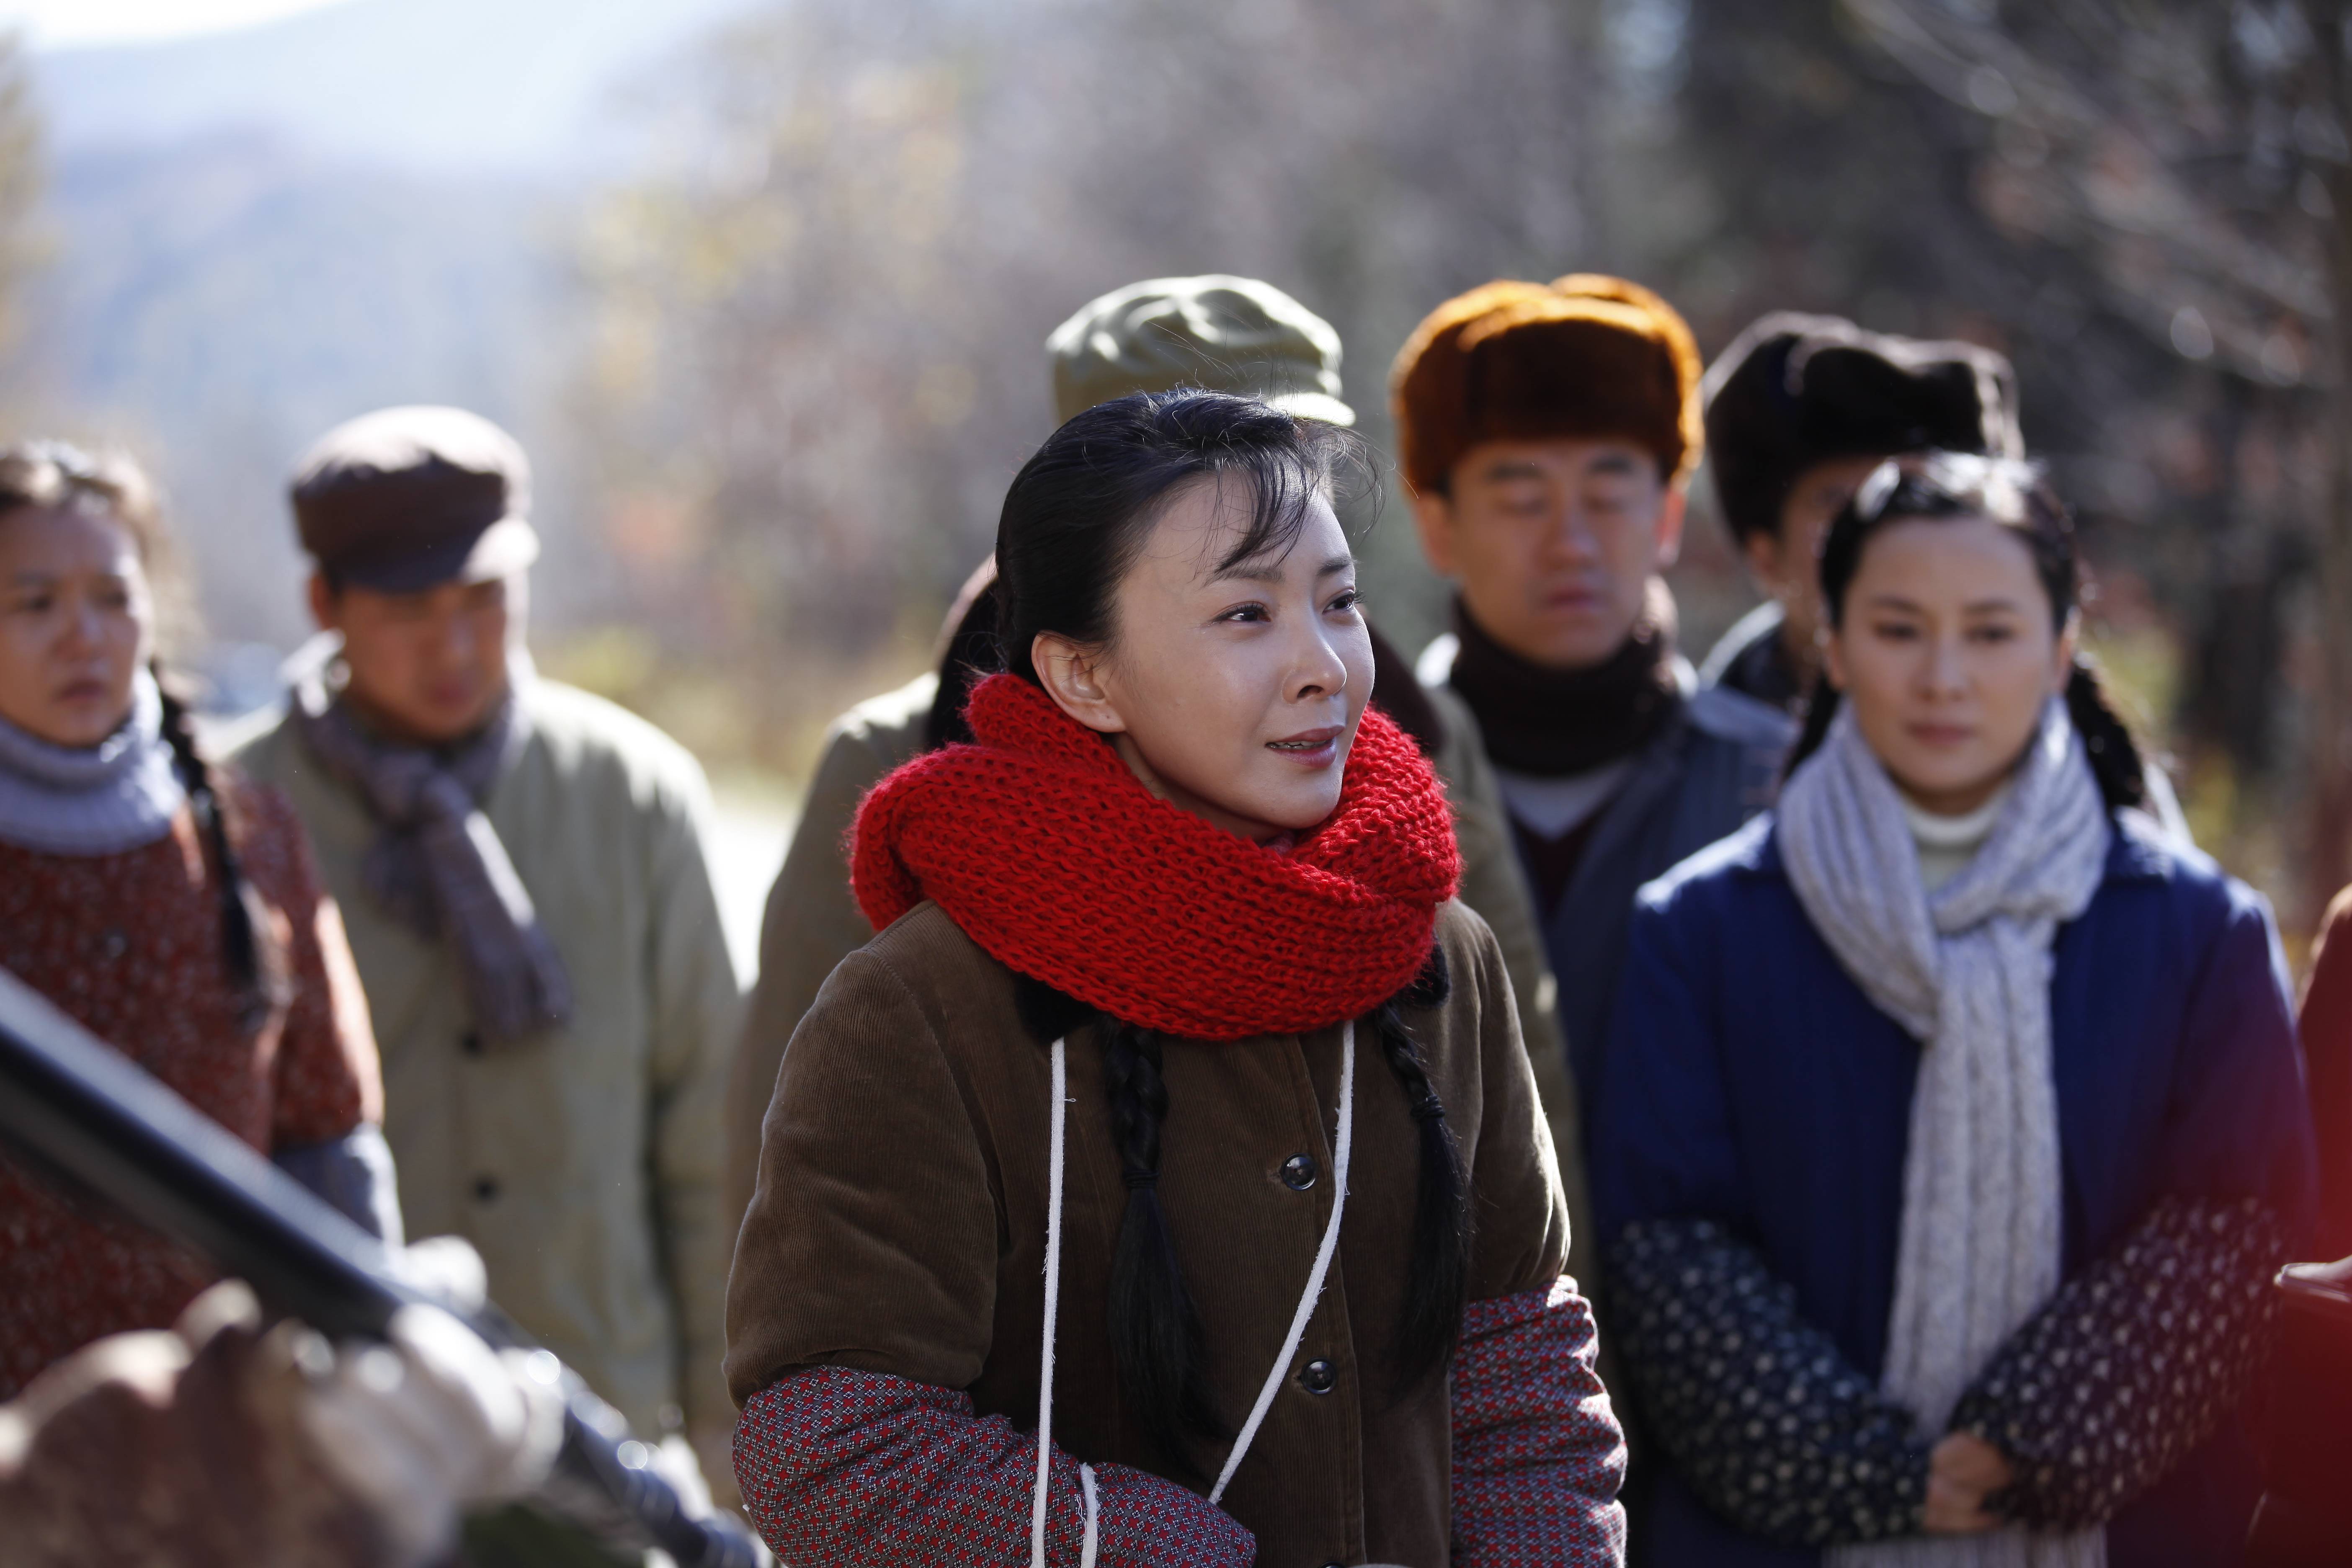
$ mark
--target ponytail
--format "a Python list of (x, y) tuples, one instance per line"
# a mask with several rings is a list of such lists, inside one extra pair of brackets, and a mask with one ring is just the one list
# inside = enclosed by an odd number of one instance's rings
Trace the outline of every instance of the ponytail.
[(191, 711), (158, 668), (153, 672), (162, 694), (162, 730), (215, 872), (221, 915), (223, 954), (239, 1026), (247, 1036), (258, 1035), (292, 996), (286, 955), (277, 940), (267, 906), (243, 873), (226, 800), (197, 743)]

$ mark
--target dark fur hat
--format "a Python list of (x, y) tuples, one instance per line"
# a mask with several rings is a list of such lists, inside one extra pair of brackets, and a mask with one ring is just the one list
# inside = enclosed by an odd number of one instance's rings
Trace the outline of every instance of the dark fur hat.
[(1968, 342), (1919, 341), (1867, 331), (1841, 318), (1776, 311), (1749, 325), (1707, 371), (1704, 386), (1706, 438), (1717, 496), (1736, 540), (1779, 530), (1782, 506), (1796, 479), (1812, 465), (1839, 458), (1895, 455), (1931, 448), (2011, 457), (2022, 456), (2014, 372), (2005, 355)]
[(1620, 279), (1579, 273), (1545, 284), (1506, 280), (1490, 283), (1444, 303), (1420, 324), (1398, 355), (1391, 371), (1391, 390), (1402, 476), (1416, 491), (1443, 490), (1454, 465), (1470, 448), (1486, 440), (1606, 436), (1628, 438), (1656, 453), (1664, 478), (1684, 482), (1696, 463), (1703, 441), (1697, 395), (1701, 364), (1692, 335), (1680, 315), (1655, 293)]

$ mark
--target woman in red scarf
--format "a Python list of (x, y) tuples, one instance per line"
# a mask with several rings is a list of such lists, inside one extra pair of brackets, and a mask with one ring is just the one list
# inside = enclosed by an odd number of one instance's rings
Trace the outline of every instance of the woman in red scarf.
[(1064, 426), (1015, 479), (999, 528), (1006, 669), (978, 686), (968, 712), (977, 742), (921, 757), (877, 786), (860, 814), (852, 857), (856, 896), (882, 934), (837, 969), (785, 1054), (730, 1289), (728, 1375), (740, 1403), (737, 1473), (762, 1533), (795, 1568), (911, 1563), (1611, 1563), (1622, 1560), (1622, 1440), (1592, 1367), (1591, 1311), (1562, 1271), (1567, 1220), (1494, 938), (1451, 898), (1458, 867), (1444, 796), (1412, 743), (1367, 704), (1372, 660), (1332, 491), (1362, 450), (1347, 433), (1237, 398), (1181, 391), (1107, 403)]

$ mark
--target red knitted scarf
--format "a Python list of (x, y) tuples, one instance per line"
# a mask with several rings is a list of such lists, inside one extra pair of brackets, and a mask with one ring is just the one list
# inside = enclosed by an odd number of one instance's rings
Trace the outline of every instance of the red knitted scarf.
[(1078, 724), (1030, 682), (999, 674), (975, 689), (967, 713), (979, 744), (950, 746), (911, 761), (878, 784), (862, 804), (852, 843), (853, 888), (877, 931), (929, 898), (998, 961), (1127, 1023), (1192, 1038), (1221, 1039), (1304, 1032), (1364, 1014), (1408, 985), (1428, 959), (1437, 906), (1453, 893), (1460, 868), (1449, 808), (1432, 771), (1410, 739), (1375, 709), (1365, 711), (1349, 758), (1338, 808), (1286, 852), (1253, 844), (1149, 793), (1102, 736)]

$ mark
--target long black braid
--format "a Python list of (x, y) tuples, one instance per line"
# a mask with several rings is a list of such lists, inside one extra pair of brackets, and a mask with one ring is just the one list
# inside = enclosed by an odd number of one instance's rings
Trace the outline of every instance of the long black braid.
[(291, 995), (285, 954), (277, 940), (267, 907), (244, 873), (229, 820), (229, 807), (197, 742), (190, 708), (172, 689), (159, 667), (153, 672), (163, 694), (163, 732), (216, 871), (224, 955), (240, 1028), (248, 1036), (258, 1035)]
[(1412, 985), (1374, 1010), (1371, 1022), (1384, 1058), (1402, 1087), (1419, 1134), (1418, 1174), (1409, 1285), (1396, 1339), (1399, 1394), (1450, 1364), (1457, 1344), (1469, 1287), (1469, 1260), (1474, 1222), (1461, 1150), (1403, 1015), (1406, 1008), (1431, 1008), (1443, 1004), (1451, 989), (1443, 947), (1433, 947), (1428, 963)]
[(1163, 1453), (1186, 1464), (1192, 1441), (1229, 1436), (1209, 1384), (1203, 1331), (1188, 1289), (1159, 1192), (1161, 1128), (1169, 1110), (1160, 1035), (1122, 1022), (1108, 1022), (1104, 1031), (1104, 1068), (1111, 1123), (1128, 1194), (1114, 1255), (1108, 1310), (1113, 1352), (1124, 1391)]
[(1043, 1044), (1066, 1036), (1092, 1022), (1103, 1037), (1105, 1077), (1113, 1130), (1128, 1194), (1113, 1259), (1107, 1324), (1123, 1394), (1166, 1461), (1189, 1479), (1200, 1474), (1192, 1458), (1196, 1444), (1231, 1436), (1216, 1409), (1206, 1370), (1205, 1341), (1157, 1190), (1162, 1127), (1169, 1107), (1159, 1036), (1112, 1019), (1039, 981), (1016, 974), (1015, 1002), (1026, 1029)]

